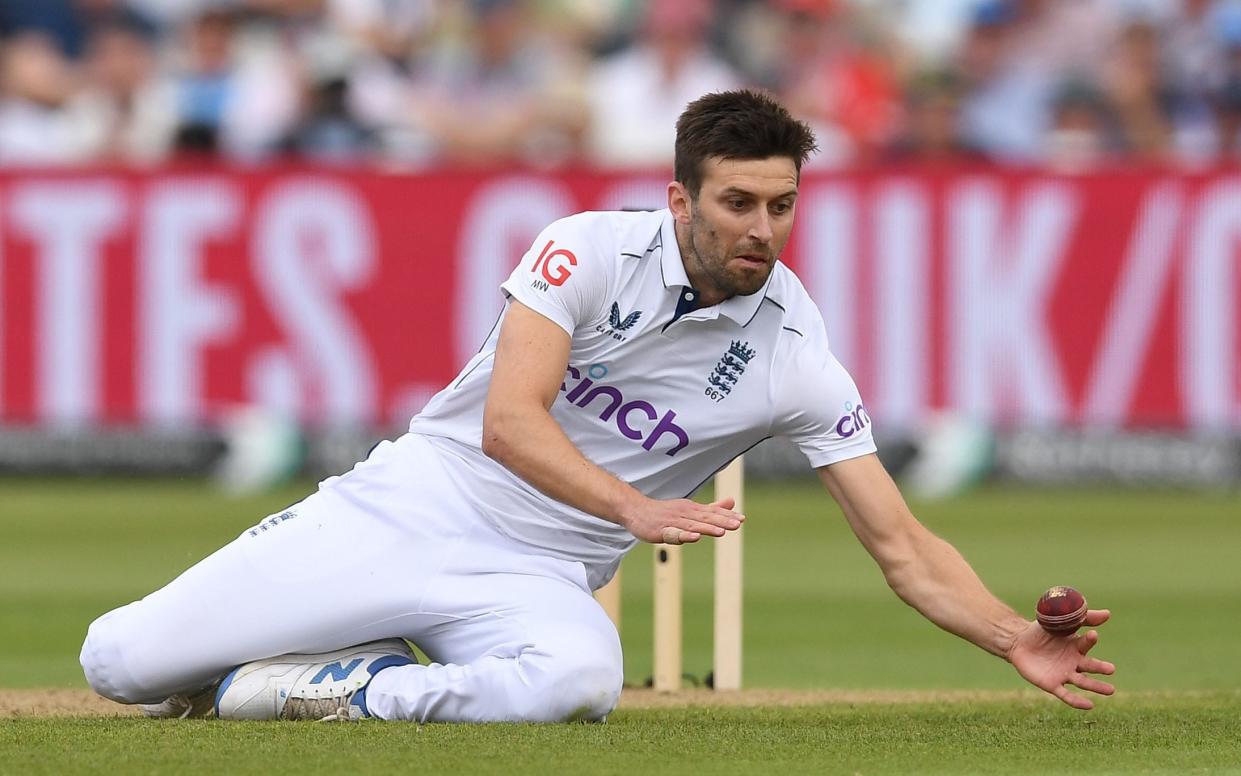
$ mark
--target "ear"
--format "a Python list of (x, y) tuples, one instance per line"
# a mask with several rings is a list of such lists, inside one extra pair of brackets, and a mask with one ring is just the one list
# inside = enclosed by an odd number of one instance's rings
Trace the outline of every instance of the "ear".
[(687, 226), (691, 223), (692, 209), (692, 199), (686, 188), (679, 181), (673, 181), (668, 184), (668, 206), (676, 222)]

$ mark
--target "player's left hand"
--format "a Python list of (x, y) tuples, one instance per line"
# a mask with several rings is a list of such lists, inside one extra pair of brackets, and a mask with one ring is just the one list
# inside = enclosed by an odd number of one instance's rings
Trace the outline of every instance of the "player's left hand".
[(1015, 637), (1007, 658), (1021, 676), (1034, 685), (1056, 697), (1071, 707), (1084, 710), (1093, 709), (1093, 702), (1087, 697), (1069, 690), (1068, 685), (1102, 695), (1112, 695), (1116, 689), (1112, 684), (1087, 675), (1094, 674), (1112, 675), (1116, 669), (1113, 663), (1088, 656), (1099, 639), (1098, 632), (1092, 628), (1106, 622), (1110, 616), (1109, 610), (1088, 610), (1085, 623), (1091, 629), (1083, 633), (1060, 636), (1051, 635), (1035, 622), (1031, 622)]

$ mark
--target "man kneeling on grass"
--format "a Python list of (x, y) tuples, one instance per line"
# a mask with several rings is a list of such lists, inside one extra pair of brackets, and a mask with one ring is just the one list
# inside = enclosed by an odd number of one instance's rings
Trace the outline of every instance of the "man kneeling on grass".
[[(623, 555), (639, 542), (682, 544), (736, 530), (744, 521), (729, 498), (702, 505), (683, 498), (734, 458), (768, 436), (783, 435), (799, 446), (896, 593), (934, 623), (1009, 661), (1025, 679), (1078, 709), (1093, 703), (1067, 686), (1109, 695), (1114, 688), (1087, 673), (1112, 674), (1112, 664), (1088, 656), (1098, 633), (1052, 637), (990, 594), (960, 554), (917, 522), (876, 456), (869, 419), (854, 383), (830, 350), (821, 315), (795, 275), (778, 259), (793, 226), (801, 167), (815, 146), (812, 131), (768, 97), (747, 90), (707, 95), (689, 105), (676, 124), (675, 180), (668, 185), (668, 209), (652, 212), (588, 212), (548, 225), (502, 287), (507, 304), (489, 338), (460, 374), (413, 419), (408, 432), (284, 512), (267, 518), (148, 597), (103, 615), (91, 625), (80, 657), (87, 679), (100, 694), (160, 716), (211, 715), (235, 719), (390, 719), (428, 721), (554, 721), (603, 719), (616, 705), (623, 680), (618, 632), (590, 594), (611, 579)], [(417, 644), (434, 662), (419, 666), (404, 640)], [(1088, 613), (1089, 627), (1107, 621), (1107, 610)]]

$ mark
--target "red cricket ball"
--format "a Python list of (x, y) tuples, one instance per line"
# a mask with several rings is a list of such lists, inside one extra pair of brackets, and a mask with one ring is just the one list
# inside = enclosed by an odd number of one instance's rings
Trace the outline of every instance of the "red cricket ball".
[(1038, 601), (1036, 606), (1038, 622), (1046, 631), (1054, 635), (1068, 635), (1073, 633), (1084, 623), (1087, 612), (1087, 603), (1083, 595), (1075, 589), (1067, 586), (1054, 586), (1046, 591)]

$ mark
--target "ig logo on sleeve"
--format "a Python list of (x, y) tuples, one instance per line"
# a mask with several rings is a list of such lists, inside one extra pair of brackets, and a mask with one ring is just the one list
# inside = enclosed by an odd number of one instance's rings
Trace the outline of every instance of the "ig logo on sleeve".
[(570, 278), (573, 271), (569, 268), (578, 265), (577, 257), (570, 251), (565, 249), (551, 250), (554, 244), (554, 240), (549, 240), (542, 250), (531, 269), (531, 273), (541, 273), (542, 279), (536, 278), (530, 282), (533, 288), (544, 291), (549, 290), (549, 286), (561, 286)]

